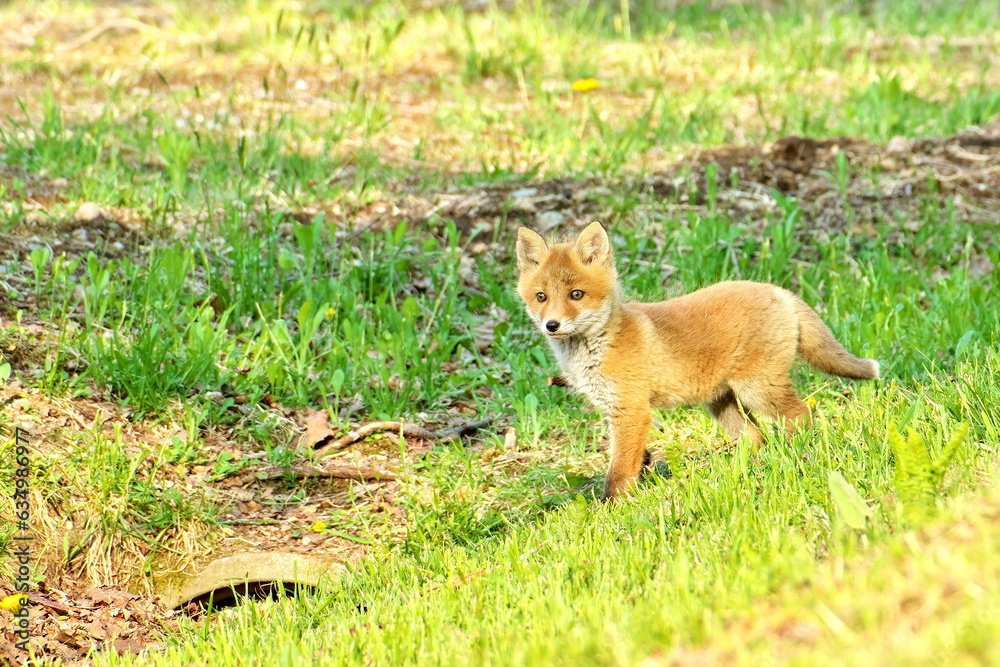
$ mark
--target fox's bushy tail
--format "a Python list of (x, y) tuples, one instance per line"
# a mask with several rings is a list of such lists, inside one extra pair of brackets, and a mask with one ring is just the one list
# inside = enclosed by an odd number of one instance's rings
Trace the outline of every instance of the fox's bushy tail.
[(812, 367), (829, 374), (854, 379), (876, 379), (879, 375), (879, 364), (876, 360), (858, 358), (850, 353), (836, 340), (828, 327), (807, 304), (797, 299), (796, 307), (798, 312), (799, 332), (798, 352)]

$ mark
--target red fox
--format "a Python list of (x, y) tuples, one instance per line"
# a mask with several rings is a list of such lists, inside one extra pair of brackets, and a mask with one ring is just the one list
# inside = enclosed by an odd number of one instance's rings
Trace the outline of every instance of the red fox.
[(610, 423), (611, 461), (604, 488), (605, 501), (628, 492), (649, 457), (646, 446), (651, 424), (651, 408), (667, 408), (701, 402), (733, 440), (745, 434), (758, 446), (762, 439), (755, 416), (785, 419), (789, 428), (809, 421), (809, 410), (793, 389), (788, 373), (797, 354), (818, 370), (846, 378), (873, 379), (879, 376), (879, 363), (851, 355), (807, 304), (783, 287), (747, 281), (721, 282), (684, 296), (657, 303), (625, 302), (617, 276), (610, 239), (601, 224), (593, 221), (573, 242), (549, 246), (537, 232), (520, 227), (517, 242), (518, 289), (530, 317), (548, 338), (566, 381), (598, 407)]

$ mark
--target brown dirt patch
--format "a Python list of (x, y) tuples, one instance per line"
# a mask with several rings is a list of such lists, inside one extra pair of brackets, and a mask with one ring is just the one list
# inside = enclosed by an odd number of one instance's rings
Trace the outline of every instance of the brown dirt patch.
[[(158, 578), (175, 579), (179, 574), (195, 572), (212, 560), (232, 554), (272, 552), (308, 554), (333, 563), (350, 563), (405, 536), (405, 514), (395, 502), (399, 481), (302, 476), (276, 477), (265, 451), (233, 433), (206, 432), (198, 445), (201, 462), (169, 463), (161, 454), (165, 448), (184, 446), (188, 430), (174, 421), (131, 421), (128, 412), (99, 395), (77, 400), (50, 397), (13, 379), (0, 389), (0, 398), (6, 430), (18, 424), (28, 432), (34, 477), (31, 491), (34, 576), (44, 582), (31, 590), (31, 645), (39, 654), (75, 662), (93, 647), (121, 652), (156, 648), (165, 628), (173, 627), (174, 613), (158, 607), (152, 590)], [(105, 535), (93, 520), (104, 512), (86, 492), (91, 488), (71, 482), (53, 486), (59, 475), (85, 476), (87, 464), (70, 461), (96, 437), (117, 438), (126, 457), (139, 463), (135, 479), (153, 482), (157, 488), (178, 488), (186, 497), (201, 498), (222, 508), (217, 522), (186, 521), (151, 536), (137, 524), (126, 534)], [(390, 434), (340, 452), (334, 464), (324, 459), (313, 464), (317, 468), (342, 466), (390, 471), (404, 465), (397, 439)], [(269, 410), (289, 434), (305, 431), (307, 415), (279, 407), (235, 406), (254, 419), (253, 411)], [(15, 662), (26, 657), (9, 643), (0, 655)], [(427, 451), (426, 443), (415, 439), (406, 446), (416, 457)], [(111, 494), (111, 506), (129, 502), (128, 496)], [(367, 529), (357, 519), (363, 515)], [(217, 465), (225, 459), (228, 469)]]
[[(626, 177), (620, 181), (558, 179), (491, 184), (375, 202), (357, 211), (352, 222), (362, 227), (392, 227), (401, 220), (424, 225), (435, 218), (453, 220), (464, 234), (490, 234), (496, 224), (527, 225), (546, 233), (594, 219), (607, 220), (615, 215), (608, 203), (610, 195), (637, 191), (644, 196), (633, 217), (639, 218), (653, 207), (662, 214), (682, 216), (688, 211), (708, 213), (708, 173), (715, 169), (718, 208), (726, 210), (732, 218), (762, 225), (779, 206), (773, 193), (794, 198), (803, 210), (803, 227), (829, 233), (848, 227), (868, 232), (876, 222), (911, 226), (919, 223), (921, 209), (929, 203), (942, 209), (950, 197), (958, 222), (995, 223), (1000, 213), (1000, 122), (948, 136), (913, 139), (896, 137), (886, 146), (847, 136), (821, 140), (793, 136), (760, 145), (730, 146), (696, 151), (670, 167), (644, 177)], [(837, 157), (842, 152), (846, 159), (846, 170), (838, 174)]]
[[(942, 203), (945, 197), (954, 196), (960, 220), (971, 222), (994, 222), (1000, 206), (1000, 122), (949, 136), (912, 139), (897, 137), (884, 146), (852, 137), (838, 137), (822, 140), (791, 136), (761, 146), (725, 147), (700, 151), (682, 163), (690, 166), (698, 192), (694, 204), (704, 204), (706, 168), (715, 164), (721, 191), (729, 189), (723, 186), (735, 178), (738, 186), (724, 193), (737, 214), (755, 212), (744, 203), (746, 199), (760, 198), (762, 191), (772, 190), (795, 197), (816, 226), (825, 229), (835, 228), (849, 205), (861, 220), (891, 217), (891, 212), (911, 212), (919, 207), (927, 194), (935, 194)], [(674, 169), (658, 174), (649, 183), (663, 196), (677, 195), (683, 204), (686, 198)], [(839, 152), (846, 156), (846, 172), (836, 163)]]
[[(144, 461), (139, 468), (139, 477), (155, 474), (158, 486), (176, 486), (189, 494), (200, 494), (224, 509), (217, 525), (171, 528), (172, 541), (190, 542), (187, 553), (164, 554), (152, 571), (182, 569), (210, 555), (214, 557), (238, 550), (270, 550), (280, 548), (304, 553), (323, 554), (342, 562), (368, 553), (367, 540), (352, 527), (330, 532), (315, 527), (318, 521), (338, 529), (338, 520), (329, 516), (332, 510), (385, 512), (389, 520), (403, 516), (393, 505), (396, 480), (350, 479), (339, 477), (311, 477), (307, 474), (276, 475), (266, 452), (232, 433), (205, 432), (203, 443), (196, 443), (203, 462), (177, 463), (154, 461), (164, 448), (184, 447), (189, 436), (183, 424), (161, 420), (132, 422), (127, 411), (100, 396), (75, 400), (50, 397), (13, 379), (0, 389), (0, 402), (9, 425), (21, 425), (29, 435), (34, 461), (48, 474), (90, 437), (118, 437), (127, 456)], [(40, 522), (46, 527), (59, 525), (58, 535), (40, 537), (36, 550), (41, 573), (50, 584), (73, 590), (95, 585), (114, 586), (143, 593), (152, 590), (142, 571), (142, 558), (150, 553), (141, 546), (114, 548), (100, 559), (103, 567), (83, 567), (87, 560), (78, 557), (66, 564), (62, 555), (63, 538), (75, 543), (73, 527), (85, 524), (83, 517), (63, 513), (74, 504), (39, 489), (35, 501)], [(337, 467), (390, 471), (403, 464), (395, 435), (384, 433), (380, 438), (357, 445), (313, 464), (318, 468)], [(268, 409), (289, 435), (304, 430), (305, 415), (301, 412), (260, 406), (235, 406), (237, 410), (249, 413)], [(207, 544), (182, 534), (207, 531)], [(421, 452), (425, 443), (414, 438), (411, 449)]]

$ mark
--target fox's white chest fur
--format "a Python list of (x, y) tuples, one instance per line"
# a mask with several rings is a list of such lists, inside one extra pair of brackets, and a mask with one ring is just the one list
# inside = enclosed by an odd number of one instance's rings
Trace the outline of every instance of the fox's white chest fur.
[(610, 412), (617, 403), (618, 396), (613, 383), (599, 371), (610, 343), (607, 335), (600, 334), (592, 337), (574, 336), (558, 340), (549, 339), (565, 380), (575, 389), (581, 392), (604, 413)]

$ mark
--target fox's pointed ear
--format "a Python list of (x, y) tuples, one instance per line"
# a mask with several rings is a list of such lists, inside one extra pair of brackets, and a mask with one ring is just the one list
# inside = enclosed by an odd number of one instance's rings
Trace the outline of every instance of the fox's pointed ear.
[(543, 238), (537, 233), (526, 227), (519, 227), (516, 248), (518, 272), (524, 272), (538, 267), (548, 253), (548, 246)]
[(580, 234), (576, 242), (575, 251), (584, 264), (591, 265), (610, 265), (612, 261), (612, 247), (607, 233), (600, 222), (595, 221), (588, 225)]

